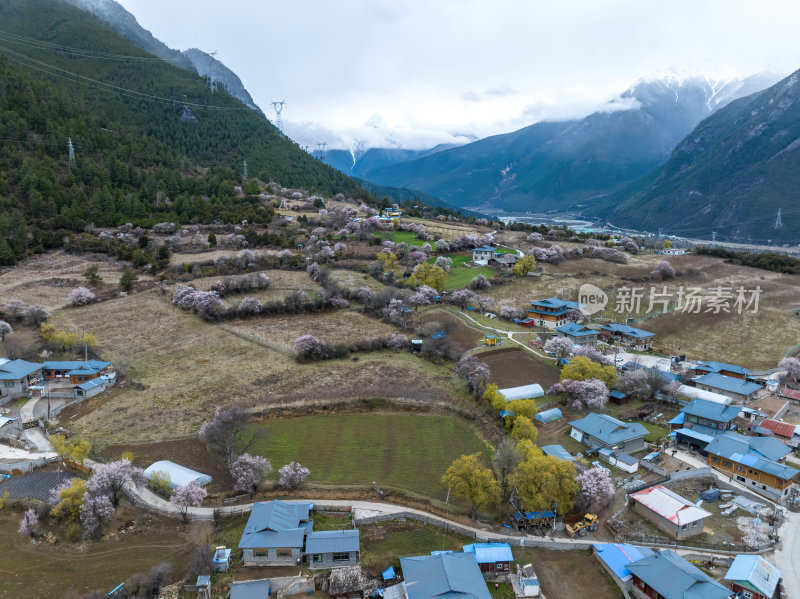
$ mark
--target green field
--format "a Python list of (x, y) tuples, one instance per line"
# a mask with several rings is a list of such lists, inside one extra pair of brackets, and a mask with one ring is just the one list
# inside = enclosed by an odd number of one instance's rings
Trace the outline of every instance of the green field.
[(415, 246), (420, 247), (426, 242), (417, 238), (415, 233), (408, 231), (394, 231), (388, 239), (396, 243), (400, 243), (404, 242), (411, 246)]
[[(471, 262), (472, 257), (471, 254), (448, 254), (444, 256), (450, 258), (453, 262), (451, 270), (448, 274), (443, 289), (448, 290), (458, 289), (467, 286), (471, 280), (481, 274), (490, 279), (494, 277), (495, 273), (494, 269), (487, 267), (470, 268), (463, 266), (466, 262)], [(435, 263), (436, 256), (428, 260), (429, 263)]]
[(377, 485), (397, 488), (444, 500), (446, 492), (439, 479), (453, 460), (463, 454), (486, 451), (485, 446), (468, 423), (458, 418), (435, 415), (396, 413), (360, 413), (310, 416), (250, 424), (242, 434), (244, 440), (256, 436), (250, 452), (268, 457), (275, 470), (292, 461), (298, 461), (311, 470), (310, 481), (325, 484), (370, 486), (374, 480)]
[(652, 443), (656, 441), (665, 439), (669, 433), (669, 431), (667, 427), (661, 425), (643, 421), (640, 423), (650, 432), (645, 437), (645, 441)]

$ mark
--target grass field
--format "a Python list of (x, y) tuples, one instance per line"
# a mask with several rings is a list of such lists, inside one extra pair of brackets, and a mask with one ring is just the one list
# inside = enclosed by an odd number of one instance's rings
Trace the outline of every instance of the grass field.
[(426, 242), (417, 238), (416, 234), (410, 231), (394, 231), (388, 238), (392, 241), (396, 243), (400, 243), (404, 242), (411, 246), (420, 247)]
[[(413, 521), (400, 522), (389, 521), (378, 524), (361, 526), (362, 559), (369, 561), (376, 559), (383, 559), (390, 555), (396, 558), (418, 555), (426, 555), (433, 551), (451, 550), (458, 551), (466, 544), (471, 543), (475, 540), (440, 528)], [(395, 566), (399, 565), (399, 561), (389, 560), (394, 562)]]
[(340, 343), (349, 344), (360, 340), (378, 337), (386, 337), (397, 330), (395, 327), (352, 310), (338, 310), (334, 312), (292, 316), (270, 316), (256, 317), (229, 322), (229, 325), (246, 333), (263, 339), (269, 343), (291, 351), (294, 340), (301, 335), (310, 334), (333, 345)]
[(406, 397), (434, 401), (463, 401), (463, 391), (446, 368), (419, 359), (409, 352), (365, 354), (358, 359), (334, 360), (301, 365), (290, 356), (271, 349), (254, 338), (238, 335), (174, 307), (154, 289), (146, 292), (83, 307), (55, 312), (50, 322), (61, 328), (92, 331), (98, 338), (98, 354), (144, 387), (140, 391), (129, 385), (82, 404), (77, 417), (69, 421), (68, 427), (102, 446), (110, 444), (155, 442), (195, 435), (200, 424), (212, 413), (215, 406), (238, 401), (255, 407), (298, 402), (314, 403), (377, 397)]
[(647, 435), (645, 435), (645, 441), (652, 443), (656, 441), (665, 439), (669, 433), (669, 429), (665, 426), (643, 421), (640, 423), (649, 431)]
[(159, 530), (148, 531), (143, 534), (119, 536), (112, 529), (109, 538), (96, 542), (51, 545), (46, 542), (34, 544), (17, 533), (20, 514), (9, 513), (0, 516), (0, 541), (5, 549), (0, 554), (0, 599), (62, 597), (74, 593), (82, 595), (93, 590), (109, 591), (135, 573), (147, 573), (152, 567), (165, 562), (173, 563), (172, 580), (182, 575), (192, 548), (183, 532), (176, 532), (175, 522), (164, 523)]
[(267, 457), (276, 469), (293, 460), (299, 461), (311, 470), (310, 480), (319, 483), (350, 485), (386, 485), (441, 499), (445, 499), (446, 489), (439, 480), (452, 461), (464, 453), (487, 452), (484, 444), (466, 421), (451, 416), (399, 413), (368, 413), (364, 414), (339, 414), (300, 417), (288, 420), (273, 420), (249, 425), (241, 436), (244, 440), (256, 435), (251, 452)]
[[(77, 286), (89, 286), (83, 274), (89, 266), (96, 265), (103, 281), (92, 287), (99, 288), (116, 286), (123, 271), (123, 266), (113, 261), (99, 260), (92, 260), (79, 256), (69, 255), (60, 251), (34, 256), (0, 274), (0, 307), (11, 299), (18, 299), (28, 304), (40, 304), (50, 311), (67, 306), (69, 293)], [(150, 280), (149, 276), (140, 273), (140, 281)]]
[[(444, 286), (444, 291), (458, 289), (467, 286), (471, 280), (481, 274), (489, 278), (494, 277), (495, 273), (494, 268), (484, 266), (471, 268), (464, 265), (473, 259), (471, 254), (447, 254), (446, 257), (450, 258), (453, 262), (452, 267), (446, 278)], [(429, 263), (435, 263), (436, 256), (428, 260)]]

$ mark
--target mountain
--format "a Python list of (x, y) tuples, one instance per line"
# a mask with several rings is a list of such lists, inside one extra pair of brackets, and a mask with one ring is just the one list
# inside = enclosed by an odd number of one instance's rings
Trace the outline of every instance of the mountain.
[(222, 85), (228, 93), (265, 118), (262, 111), (255, 103), (247, 90), (238, 75), (221, 62), (207, 53), (195, 48), (190, 48), (181, 53), (189, 60), (196, 71), (200, 76), (208, 77), (211, 82)]
[(134, 16), (114, 0), (66, 0), (67, 2), (92, 14), (115, 32), (141, 49), (179, 68), (208, 77), (211, 82), (222, 85), (231, 95), (261, 115), (264, 116), (237, 75), (220, 61), (207, 53), (193, 47), (183, 52), (168, 47), (140, 25)]
[[(797, 207), (797, 191), (800, 187), (800, 70), (767, 89), (734, 101), (705, 120), (680, 142), (664, 165), (627, 188), (590, 209), (590, 214), (603, 215), (616, 225), (652, 230), (662, 227), (667, 232), (706, 238), (715, 230), (718, 239), (759, 242), (797, 243), (800, 238), (800, 218)], [(780, 210), (782, 226), (775, 227)]]
[(350, 176), (365, 179), (369, 179), (372, 172), (388, 166), (427, 156), (455, 147), (453, 144), (439, 144), (433, 148), (424, 150), (413, 150), (397, 148), (370, 148), (365, 150), (358, 147), (351, 150), (336, 149), (324, 151), (316, 151), (312, 154), (322, 161)]
[(562, 122), (541, 122), (511, 133), (491, 137), (424, 157), (374, 170), (368, 177), (374, 183), (420, 190), (440, 198), (451, 204), (482, 211), (505, 212), (560, 210), (581, 205), (620, 189), (663, 163), (677, 143), (704, 118), (733, 99), (760, 89), (775, 81), (776, 77), (761, 75), (727, 83), (715, 83), (701, 77), (642, 80), (600, 110), (582, 119)]
[(0, 0), (0, 18), (4, 31), (0, 33), (0, 263), (12, 261), (29, 252), (63, 244), (68, 232), (82, 232), (87, 225), (116, 226), (128, 222), (145, 226), (164, 220), (179, 223), (247, 220), (264, 223), (270, 220), (273, 209), (258, 198), (258, 185), (246, 184), (243, 198), (233, 188), (243, 184), (243, 160), (247, 162), (250, 177), (325, 194), (343, 193), (352, 197), (367, 197), (361, 185), (338, 171), (314, 159), (224, 89), (211, 90), (204, 78), (149, 55), (108, 28), (94, 16), (58, 0)]

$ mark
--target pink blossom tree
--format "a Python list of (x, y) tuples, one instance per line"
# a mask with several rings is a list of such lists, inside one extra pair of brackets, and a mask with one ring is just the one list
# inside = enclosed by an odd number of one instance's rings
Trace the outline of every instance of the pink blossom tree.
[(576, 409), (599, 409), (606, 405), (608, 398), (608, 389), (603, 381), (595, 378), (591, 378), (584, 381), (571, 381), (565, 386), (568, 393), (569, 405)]
[(540, 233), (536, 232), (532, 232), (532, 233), (528, 235), (527, 240), (528, 242), (536, 244), (540, 244), (543, 243), (544, 239), (543, 235)]
[(464, 355), (457, 364), (455, 371), (457, 375), (466, 381), (470, 392), (477, 393), (487, 384), (491, 377), (491, 372), (488, 364), (471, 355)]
[(396, 352), (400, 350), (409, 346), (410, 342), (408, 338), (404, 335), (397, 333), (392, 333), (387, 339), (386, 344), (387, 348), (392, 350)]
[(435, 261), (435, 266), (437, 266), (448, 272), (451, 270), (453, 262), (451, 258), (444, 256), (438, 256)]
[(43, 322), (47, 321), (50, 315), (42, 305), (34, 304), (24, 309), (23, 314), (23, 318), (27, 325), (39, 326)]
[(452, 293), (449, 298), (449, 301), (463, 310), (467, 305), (474, 301), (476, 294), (472, 290), (464, 288), (465, 289), (460, 289)]
[(190, 481), (189, 483), (174, 490), (169, 500), (171, 504), (177, 507), (184, 521), (188, 522), (188, 514), (189, 508), (199, 506), (207, 495), (207, 491), (195, 481)]
[(12, 333), (13, 329), (9, 323), (3, 320), (0, 320), (0, 341), (5, 341), (5, 336)]
[(239, 309), (240, 313), (245, 314), (257, 314), (261, 311), (261, 307), (257, 299), (252, 297), (243, 297), (239, 304)]
[(645, 369), (641, 368), (639, 369), (631, 369), (624, 372), (618, 377), (617, 386), (623, 391), (628, 394), (633, 398), (637, 400), (644, 400), (650, 397), (649, 374)]
[(610, 472), (605, 468), (596, 466), (585, 470), (577, 476), (576, 481), (587, 504), (592, 505), (596, 505), (604, 508), (611, 504), (615, 495), (615, 487), (610, 476)]
[(575, 357), (580, 356), (585, 357), (597, 363), (605, 363), (604, 355), (596, 347), (589, 345), (580, 345), (574, 348), (572, 353)]
[(347, 249), (347, 244), (346, 244), (342, 242), (337, 242), (334, 246), (334, 252), (338, 253), (342, 253), (346, 251)]
[(476, 291), (488, 289), (491, 287), (491, 284), (487, 278), (487, 277), (481, 274), (472, 279), (469, 285), (470, 289)]
[(563, 382), (559, 382), (552, 385), (547, 389), (546, 394), (549, 395), (554, 395), (564, 393), (566, 393), (566, 389)]
[(109, 498), (113, 506), (118, 507), (123, 488), (127, 484), (142, 485), (146, 483), (146, 477), (142, 469), (132, 465), (128, 459), (119, 460), (95, 466), (90, 477), (86, 483), (87, 494), (104, 495)]
[(419, 250), (416, 250), (409, 253), (407, 257), (410, 262), (415, 265), (427, 261), (427, 255), (423, 252)]
[(524, 319), (526, 316), (526, 312), (520, 308), (516, 306), (508, 304), (501, 304), (498, 309), (498, 313), (500, 317), (506, 320), (520, 319)]
[(543, 347), (545, 352), (550, 352), (557, 357), (562, 358), (568, 356), (572, 351), (572, 343), (568, 338), (558, 336), (556, 337), (552, 337), (546, 341)]
[(779, 369), (786, 372), (786, 377), (796, 382), (800, 379), (800, 359), (793, 357), (789, 357), (781, 360), (778, 364)]
[(5, 312), (13, 319), (18, 319), (22, 317), (23, 312), (25, 308), (24, 301), (17, 299), (10, 299), (5, 305)]
[(82, 306), (90, 303), (95, 300), (95, 294), (87, 288), (82, 286), (79, 286), (70, 292), (68, 299), (71, 305), (76, 306)]
[(86, 485), (86, 492), (84, 495), (82, 504), (79, 511), (79, 516), (85, 538), (95, 535), (99, 531), (101, 523), (113, 517), (115, 509), (107, 495), (101, 493), (100, 489), (94, 487), (90, 488), (91, 477)]
[(656, 265), (650, 274), (655, 278), (659, 280), (665, 280), (673, 278), (676, 276), (676, 272), (673, 266), (669, 262), (665, 260), (660, 260)]
[(19, 525), (18, 531), (20, 535), (33, 537), (38, 533), (39, 527), (39, 521), (37, 513), (33, 508), (29, 508), (24, 513)]
[(234, 488), (235, 490), (253, 494), (262, 478), (271, 470), (271, 464), (266, 458), (259, 456), (253, 456), (247, 453), (242, 453), (233, 463), (229, 469), (234, 480)]
[(345, 299), (340, 296), (335, 296), (330, 299), (331, 304), (334, 308), (341, 309), (349, 307), (349, 301)]
[(310, 473), (309, 469), (303, 466), (298, 462), (295, 461), (283, 466), (278, 472), (280, 476), (279, 484), (286, 489), (294, 489), (306, 481)]

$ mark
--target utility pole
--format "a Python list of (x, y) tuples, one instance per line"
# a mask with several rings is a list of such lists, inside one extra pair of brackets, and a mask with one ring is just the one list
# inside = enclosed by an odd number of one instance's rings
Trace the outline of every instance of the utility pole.
[(775, 228), (776, 230), (782, 227), (783, 225), (782, 226), (781, 208), (779, 208), (777, 214), (777, 216), (775, 224)]
[(247, 180), (248, 176), (247, 169), (247, 163), (245, 158), (243, 161), (243, 180)]

